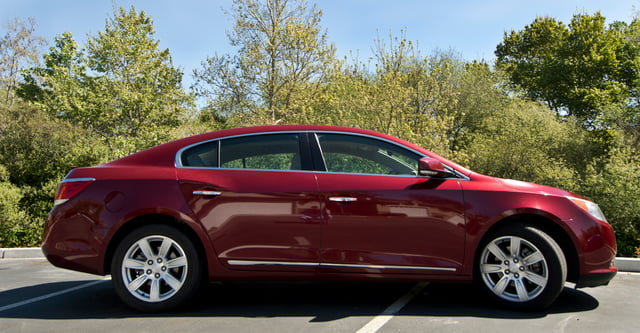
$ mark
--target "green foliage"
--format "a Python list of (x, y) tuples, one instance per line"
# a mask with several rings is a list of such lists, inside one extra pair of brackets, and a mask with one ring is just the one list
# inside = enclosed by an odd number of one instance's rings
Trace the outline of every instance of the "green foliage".
[[(604, 25), (605, 19), (599, 12), (594, 15), (576, 14), (568, 26), (550, 17), (538, 18), (521, 31), (506, 33), (503, 41), (497, 48), (498, 66), (506, 72), (511, 83), (525, 92), (530, 99), (542, 101), (559, 114), (567, 118), (565, 122), (573, 122), (567, 115), (575, 115), (586, 130), (569, 135), (574, 142), (546, 157), (550, 165), (557, 164), (558, 170), (573, 170), (573, 177), (568, 179), (582, 179), (579, 184), (563, 184), (562, 178), (557, 179), (557, 186), (568, 188), (584, 194), (599, 203), (616, 231), (620, 255), (632, 256), (636, 250), (640, 227), (637, 213), (640, 206), (640, 187), (637, 180), (640, 162), (637, 157), (640, 140), (638, 129), (639, 114), (638, 110), (640, 50), (640, 21), (636, 18), (629, 24), (617, 22), (608, 27)], [(530, 153), (534, 156), (542, 150), (531, 141)], [(529, 131), (536, 131), (535, 124), (530, 124)], [(577, 134), (580, 139), (575, 141)]]
[[(133, 7), (128, 11), (118, 7), (113, 17), (107, 20), (104, 31), (89, 37), (86, 48), (80, 48), (69, 32), (55, 37), (54, 44), (44, 56), (44, 66), (25, 68), (28, 58), (33, 63), (37, 56), (28, 47), (37, 41), (30, 35), (34, 28), (13, 29), (2, 40), (3, 66), (6, 59), (12, 60), (9, 67), (2, 67), (3, 73), (12, 74), (2, 81), (7, 97), (0, 106), (0, 163), (5, 171), (6, 181), (2, 183), (3, 207), (0, 243), (7, 245), (37, 245), (46, 215), (50, 208), (57, 183), (72, 166), (86, 166), (98, 164), (178, 137), (185, 128), (180, 128), (194, 99), (181, 88), (182, 73), (172, 65), (169, 50), (159, 50), (159, 41), (154, 39), (153, 21), (143, 12), (137, 12)], [(13, 101), (13, 91), (29, 104)], [(15, 78), (21, 69), (23, 73), (22, 83)], [(24, 32), (10, 34), (19, 30)]]
[(449, 54), (435, 54), (430, 58), (420, 56), (413, 43), (403, 38), (390, 37), (389, 42), (378, 41), (376, 54), (378, 61), (374, 72), (370, 73), (365, 66), (357, 65), (347, 66), (340, 72), (334, 73), (327, 84), (322, 85), (318, 92), (310, 96), (301, 96), (295, 103), (298, 116), (294, 120), (300, 123), (312, 123), (338, 125), (365, 128), (393, 135), (424, 146), (443, 154), (449, 153), (449, 133), (453, 123), (453, 117), (451, 113), (456, 104), (455, 76), (459, 67)]
[(629, 148), (621, 148), (612, 151), (608, 160), (602, 161), (595, 161), (589, 165), (588, 171), (581, 187), (582, 193), (600, 204), (605, 215), (617, 233), (619, 253), (624, 256), (633, 256), (637, 245), (636, 239), (640, 238), (640, 195), (640, 176), (640, 157)]
[(37, 242), (41, 232), (41, 228), (37, 228), (36, 232), (33, 232), (33, 225), (30, 221), (27, 214), (20, 209), (19, 203), (23, 195), (19, 187), (12, 184), (8, 181), (8, 173), (5, 167), (0, 164), (0, 247), (7, 247), (27, 245), (32, 245)]
[(569, 122), (563, 122), (551, 111), (536, 103), (521, 101), (514, 101), (505, 109), (486, 117), (482, 124), (483, 130), (473, 134), (466, 150), (466, 160), (462, 160), (473, 170), (498, 177), (515, 179), (543, 184), (573, 190), (577, 188), (577, 173), (572, 164), (573, 159), (570, 152), (574, 151), (578, 155), (584, 144), (580, 133), (581, 129)]
[(159, 41), (153, 38), (155, 32), (151, 18), (142, 11), (138, 12), (132, 7), (128, 12), (122, 8), (118, 9), (113, 18), (108, 19), (104, 30), (87, 41), (87, 67), (96, 74), (89, 82), (88, 87), (92, 93), (91, 108), (78, 116), (70, 118), (76, 123), (89, 123), (90, 127), (106, 138), (125, 137), (131, 139), (133, 146), (131, 152), (161, 143), (171, 138), (163, 135), (164, 130), (178, 125), (192, 99), (182, 89), (182, 72), (172, 66), (169, 49), (159, 50)]
[(87, 69), (80, 49), (70, 33), (66, 32), (54, 38), (54, 46), (50, 47), (49, 53), (43, 55), (45, 67), (34, 67), (23, 70), (24, 82), (18, 86), (17, 93), (24, 100), (37, 105), (51, 115), (63, 119), (73, 119), (90, 107), (88, 102), (90, 93), (87, 86), (89, 78), (86, 73)]
[(0, 105), (0, 164), (4, 165), (9, 174), (9, 181), (19, 186), (40, 186), (52, 180), (60, 180), (68, 171), (70, 166), (85, 166), (95, 164), (109, 158), (105, 148), (98, 142), (90, 138), (85, 131), (70, 124), (50, 117), (38, 108), (20, 103), (11, 108)]
[(58, 181), (62, 179), (71, 166), (87, 166), (106, 161), (110, 158), (108, 149), (102, 145), (100, 140), (92, 139), (89, 133), (62, 120), (54, 119), (39, 108), (19, 102), (12, 107), (0, 105), (0, 223), (0, 246), (38, 246), (45, 218), (52, 205), (54, 194)]
[(605, 18), (599, 12), (593, 15), (576, 14), (568, 26), (550, 17), (539, 17), (521, 31), (513, 31), (505, 33), (504, 40), (497, 47), (498, 66), (506, 72), (514, 85), (524, 90), (527, 96), (533, 100), (546, 102), (551, 108), (562, 114), (575, 115), (588, 126), (600, 116), (600, 106), (623, 102), (627, 96), (633, 82), (637, 76), (637, 66), (627, 46), (624, 36), (618, 29), (605, 27)]
[(69, 33), (65, 33), (55, 39), (55, 44), (45, 56), (45, 67), (30, 69), (25, 75), (25, 82), (20, 88), (20, 95), (26, 100), (40, 105), (56, 117), (67, 120), (100, 136), (117, 155), (123, 155), (173, 139), (167, 133), (182, 122), (193, 101), (191, 96), (185, 93), (181, 84), (183, 72), (173, 67), (168, 49), (159, 50), (159, 41), (154, 38), (153, 20), (142, 11), (138, 12), (133, 7), (128, 11), (118, 7), (113, 17), (107, 20), (104, 30), (89, 38), (85, 50), (80, 49)]
[[(568, 26), (551, 17), (540, 17), (520, 31), (507, 32), (497, 50), (497, 67), (483, 62), (465, 62), (451, 52), (435, 52), (425, 57), (404, 34), (374, 41), (374, 59), (369, 63), (339, 61), (320, 24), (322, 11), (303, 0), (234, 0), (228, 14), (234, 21), (228, 37), (238, 54), (209, 56), (195, 72), (194, 93), (206, 99), (206, 106), (196, 113), (192, 109), (194, 96), (187, 94), (181, 86), (182, 72), (173, 66), (169, 51), (160, 49), (151, 18), (142, 10), (117, 8), (106, 22), (104, 30), (88, 38), (86, 45), (79, 45), (69, 32), (56, 37), (39, 67), (36, 53), (40, 40), (32, 35), (34, 24), (17, 21), (0, 40), (0, 226), (0, 246), (37, 245), (56, 185), (70, 167), (94, 165), (176, 138), (224, 128), (275, 123), (311, 123), (350, 126), (370, 129), (397, 136), (454, 159), (481, 173), (550, 185), (581, 193), (599, 203), (617, 232), (620, 255), (631, 256), (638, 250), (640, 197), (639, 170), (640, 124), (640, 20), (617, 22), (608, 27), (602, 14), (576, 14)], [(385, 172), (364, 160), (335, 154), (327, 161), (338, 170), (349, 170), (348, 166)], [(250, 163), (274, 168), (289, 168), (293, 164), (289, 155), (233, 161), (239, 166)]]
[(457, 102), (450, 111), (453, 118), (453, 125), (450, 129), (449, 135), (450, 139), (450, 149), (456, 152), (465, 151), (472, 140), (474, 133), (484, 131), (484, 125), (485, 119), (507, 108), (511, 100), (503, 86), (505, 81), (500, 72), (493, 71), (488, 64), (474, 61), (463, 65), (459, 76), (454, 85), (457, 96)]
[(232, 46), (238, 47), (238, 54), (232, 57), (228, 55), (208, 57), (202, 64), (202, 69), (194, 71), (196, 82), (194, 88), (198, 94), (207, 98), (210, 107), (216, 112), (229, 116), (237, 114), (250, 116), (246, 121), (252, 124), (287, 122), (293, 115), (292, 103), (293, 96), (302, 92), (309, 93), (315, 84), (322, 82), (334, 66), (335, 47), (327, 45), (326, 34), (321, 32), (319, 24), (323, 13), (314, 6), (307, 7), (305, 0), (237, 0), (233, 2), (231, 15), (234, 20), (234, 28), (228, 35)]

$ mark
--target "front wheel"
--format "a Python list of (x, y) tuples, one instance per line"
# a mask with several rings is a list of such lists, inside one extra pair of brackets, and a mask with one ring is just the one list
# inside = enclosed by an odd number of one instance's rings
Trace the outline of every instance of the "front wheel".
[(198, 253), (191, 240), (178, 230), (170, 226), (164, 225), (148, 225), (133, 231), (120, 242), (115, 251), (111, 266), (112, 282), (117, 293), (124, 303), (133, 308), (145, 312), (154, 312), (165, 311), (181, 305), (196, 293), (202, 281), (201, 265)]
[(522, 310), (541, 310), (551, 305), (563, 289), (567, 273), (566, 260), (561, 249), (551, 237), (536, 227), (524, 224), (515, 224), (500, 229), (490, 235), (480, 247), (481, 251), (477, 258), (476, 273), (476, 280), (489, 295), (499, 303), (513, 309)]

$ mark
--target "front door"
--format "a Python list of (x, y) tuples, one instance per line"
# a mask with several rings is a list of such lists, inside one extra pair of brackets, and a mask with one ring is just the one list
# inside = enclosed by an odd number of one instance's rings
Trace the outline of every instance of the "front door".
[(339, 134), (317, 134), (326, 167), (327, 172), (318, 174), (319, 189), (324, 203), (323, 211), (325, 222), (323, 233), (322, 264), (324, 270), (343, 272), (388, 273), (450, 274), (460, 271), (464, 258), (465, 219), (460, 179), (439, 180), (416, 176), (419, 154), (391, 143), (367, 137)]

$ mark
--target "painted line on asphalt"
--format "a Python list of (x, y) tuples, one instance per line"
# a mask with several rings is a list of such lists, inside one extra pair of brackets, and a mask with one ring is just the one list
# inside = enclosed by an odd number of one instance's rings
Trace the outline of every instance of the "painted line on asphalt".
[(412, 289), (388, 307), (379, 315), (374, 318), (356, 332), (357, 333), (375, 333), (381, 328), (389, 321), (407, 304), (425, 288), (428, 284), (428, 282), (421, 282), (416, 284)]
[(15, 308), (25, 305), (37, 302), (54, 297), (85, 288), (90, 287), (97, 284), (111, 279), (112, 278), (108, 277), (103, 279), (89, 282), (84, 284), (73, 287), (44, 295), (22, 301), (0, 307), (0, 312), (1, 312)]

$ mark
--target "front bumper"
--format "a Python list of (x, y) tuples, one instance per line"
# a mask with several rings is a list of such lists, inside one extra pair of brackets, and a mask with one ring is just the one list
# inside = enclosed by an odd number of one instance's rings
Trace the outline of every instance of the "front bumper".
[(599, 286), (608, 285), (610, 281), (614, 278), (618, 271), (617, 267), (611, 267), (611, 268), (598, 271), (587, 274), (581, 275), (575, 287), (576, 288), (595, 287)]

